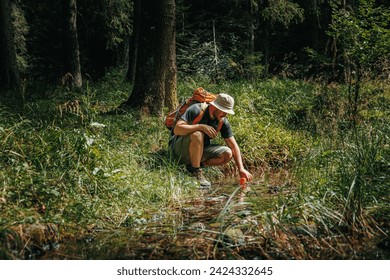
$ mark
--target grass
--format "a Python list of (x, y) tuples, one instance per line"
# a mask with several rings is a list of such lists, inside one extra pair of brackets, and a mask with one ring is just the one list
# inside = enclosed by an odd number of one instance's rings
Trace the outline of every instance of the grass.
[[(27, 98), (22, 110), (6, 99), (0, 109), (0, 241), (2, 258), (25, 258), (26, 246), (15, 234), (17, 226), (36, 224), (56, 224), (62, 237), (83, 236), (95, 230), (108, 230), (143, 227), (152, 221), (173, 216), (183, 203), (199, 195), (196, 184), (166, 152), (169, 134), (159, 118), (143, 116), (131, 111), (120, 114), (104, 114), (123, 102), (131, 92), (131, 85), (121, 82), (121, 75), (113, 71), (98, 83), (88, 85), (83, 93), (78, 93), (59, 88), (46, 89), (44, 93), (31, 93), (32, 98)], [(216, 84), (188, 79), (178, 84), (178, 96), (187, 97), (195, 87), (202, 86), (212, 92), (228, 92), (236, 98), (236, 115), (229, 117), (247, 167), (265, 176), (283, 170), (291, 175), (288, 184), (289, 192), (280, 196), (269, 210), (259, 207), (253, 217), (261, 226), (239, 225), (246, 236), (250, 236), (263, 256), (271, 258), (317, 258), (327, 250), (342, 254), (346, 250), (338, 245), (340, 235), (346, 240), (352, 236), (368, 238), (388, 234), (389, 190), (389, 114), (390, 94), (388, 85), (368, 83), (363, 91), (357, 126), (353, 125), (348, 116), (348, 101), (346, 90), (341, 86), (324, 86), (310, 82), (283, 80)], [(209, 176), (236, 175), (234, 165), (230, 164), (222, 168), (209, 170)], [(228, 204), (219, 216), (223, 221), (227, 211)], [(273, 241), (264, 245), (260, 240), (265, 239)], [(319, 246), (321, 250), (314, 248), (313, 241)], [(227, 223), (222, 232), (232, 226)]]
[[(122, 227), (133, 227), (147, 222), (160, 211), (169, 213), (170, 205), (178, 203), (195, 190), (195, 182), (178, 172), (178, 166), (163, 155), (158, 153), (165, 147), (166, 131), (152, 118), (139, 119), (136, 113), (130, 113), (114, 116), (100, 113), (113, 107), (125, 96), (119, 89), (109, 100), (105, 99), (108, 89), (104, 83), (96, 88), (88, 88), (84, 96), (56, 89), (49, 94), (49, 100), (39, 100), (28, 102), (21, 115), (9, 107), (1, 107), (0, 133), (1, 153), (0, 187), (1, 207), (0, 227), (9, 230), (19, 225), (55, 223), (63, 228), (62, 235), (74, 235), (92, 229), (112, 229)], [(22, 252), (15, 257), (24, 257)]]

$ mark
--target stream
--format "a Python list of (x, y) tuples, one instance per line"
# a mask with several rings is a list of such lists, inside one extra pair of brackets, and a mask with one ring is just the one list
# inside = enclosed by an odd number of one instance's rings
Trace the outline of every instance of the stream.
[[(330, 245), (331, 250), (320, 248), (321, 244), (316, 238), (317, 228), (308, 226), (304, 227), (278, 228), (277, 222), (265, 225), (261, 222), (265, 215), (273, 209), (280, 196), (285, 196), (293, 190), (287, 185), (270, 184), (289, 180), (282, 179), (270, 183), (262, 181), (250, 183), (243, 188), (236, 183), (217, 182), (209, 189), (200, 190), (200, 195), (173, 207), (169, 213), (174, 213), (169, 217), (156, 215), (151, 221), (133, 227), (110, 230), (95, 230), (89, 235), (78, 238), (63, 240), (50, 249), (36, 253), (28, 258), (43, 259), (65, 259), (98, 260), (132, 259), (141, 260), (204, 259), (306, 259), (316, 254), (318, 259), (390, 259), (389, 240), (377, 240), (357, 246), (357, 250), (353, 249), (340, 238), (340, 244), (335, 238), (337, 246)], [(379, 248), (377, 244), (384, 244), (384, 248)]]
[(78, 239), (68, 240), (59, 244), (55, 250), (49, 250), (36, 258), (47, 259), (152, 259), (226, 259), (247, 258), (256, 259), (258, 253), (242, 251), (243, 257), (231, 255), (234, 251), (246, 243), (244, 234), (240, 228), (243, 223), (251, 223), (251, 216), (254, 209), (258, 212), (271, 206), (277, 195), (277, 189), (264, 190), (261, 184), (255, 182), (243, 188), (236, 184), (226, 184), (226, 182), (215, 183), (210, 189), (202, 189), (198, 197), (184, 202), (180, 205), (175, 206), (172, 217), (157, 218), (153, 221), (136, 227), (123, 229), (94, 231), (91, 235)]

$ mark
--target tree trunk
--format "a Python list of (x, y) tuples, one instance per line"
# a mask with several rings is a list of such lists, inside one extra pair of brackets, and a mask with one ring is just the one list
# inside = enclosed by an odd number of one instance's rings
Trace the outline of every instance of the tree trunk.
[(77, 5), (76, 0), (62, 0), (63, 7), (64, 21), (63, 33), (64, 63), (64, 75), (70, 74), (73, 78), (73, 84), (75, 88), (80, 89), (82, 86), (82, 80), (80, 60), (80, 56), (78, 39), (77, 30)]
[(264, 77), (268, 77), (269, 73), (270, 63), (270, 25), (267, 19), (267, 23), (264, 30), (263, 45), (264, 58), (265, 68), (264, 73)]
[(312, 30), (312, 45), (313, 49), (317, 52), (321, 52), (320, 39), (320, 26), (319, 13), (321, 12), (319, 6), (320, 5), (316, 2), (319, 0), (316, 0), (312, 1), (312, 11), (313, 11), (309, 19), (307, 19), (311, 22)]
[(249, 0), (249, 5), (250, 7), (248, 21), (248, 30), (250, 38), (250, 53), (252, 53), (253, 54), (255, 50), (255, 28), (254, 24), (255, 14), (255, 8), (253, 3), (252, 0)]
[(155, 59), (155, 54), (158, 43), (156, 39), (156, 30), (157, 22), (156, 22), (158, 6), (154, 0), (136, 0), (136, 4), (134, 7), (134, 13), (140, 15), (139, 21), (135, 21), (134, 31), (135, 30), (139, 29), (138, 44), (137, 59), (135, 60), (135, 67), (134, 84), (132, 92), (129, 98), (123, 105), (136, 109), (143, 109), (144, 113), (149, 113), (151, 108), (147, 105), (151, 103), (146, 98), (152, 99), (152, 81)]
[(16, 90), (17, 95), (19, 96), (21, 88), (20, 78), (19, 71), (17, 63), (16, 54), (16, 49), (14, 39), (14, 29), (12, 21), (11, 13), (12, 9), (10, 0), (0, 0), (0, 87), (7, 90)]
[(167, 43), (167, 64), (166, 68), (167, 72), (165, 82), (166, 80), (165, 93), (165, 106), (171, 111), (176, 107), (178, 103), (176, 87), (177, 81), (176, 51), (176, 11), (175, 0), (170, 0), (163, 6), (165, 7), (164, 12), (163, 18), (166, 16), (167, 21), (166, 26), (164, 29), (166, 34), (168, 34)]
[(134, 26), (135, 30), (139, 27), (138, 49), (136, 63), (136, 70), (133, 90), (131, 96), (124, 104), (133, 108), (141, 109), (143, 113), (148, 113), (158, 116), (162, 115), (164, 103), (171, 109), (177, 104), (176, 89), (176, 50), (175, 46), (176, 42), (175, 31), (175, 0), (159, 0), (158, 2), (150, 0), (145, 0), (135, 5), (135, 9), (139, 8), (140, 11), (133, 11), (137, 14), (139, 12), (140, 20), (135, 22), (136, 25), (139, 21), (140, 27)]
[(127, 80), (132, 83), (136, 82), (135, 81), (136, 66), (138, 57), (139, 41), (141, 21), (141, 4), (142, 0), (135, 0), (134, 2), (133, 19), (133, 32), (131, 40), (131, 44), (129, 52), (129, 63), (128, 69), (126, 75)]

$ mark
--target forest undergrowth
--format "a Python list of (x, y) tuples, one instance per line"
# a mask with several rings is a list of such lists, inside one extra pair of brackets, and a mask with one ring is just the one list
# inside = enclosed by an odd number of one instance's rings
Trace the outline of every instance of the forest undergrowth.
[[(127, 228), (147, 227), (148, 223), (171, 216), (184, 202), (200, 195), (197, 183), (184, 172), (184, 168), (171, 159), (167, 150), (169, 132), (164, 126), (161, 118), (145, 116), (131, 110), (112, 113), (130, 94), (132, 86), (121, 81), (122, 77), (113, 73), (98, 83), (89, 83), (81, 93), (64, 88), (45, 89), (43, 93), (26, 88), (24, 104), (17, 108), (9, 98), (0, 101), (0, 259), (28, 259), (34, 246), (55, 246), (63, 240), (73, 236), (84, 236), (98, 230), (105, 231)], [(363, 258), (357, 254), (353, 242), (385, 239), (388, 253), (390, 158), (389, 136), (390, 128), (390, 86), (382, 82), (367, 82), (362, 86), (358, 112), (352, 112), (347, 86), (342, 85), (280, 79), (272, 79), (253, 82), (226, 82), (215, 84), (209, 81), (191, 78), (180, 81), (178, 85), (178, 96), (188, 97), (195, 88), (201, 86), (211, 92), (227, 92), (236, 98), (236, 114), (229, 117), (246, 166), (260, 177), (282, 170), (290, 174), (287, 194), (281, 193), (272, 209), (255, 211), (251, 223), (238, 225), (246, 238), (245, 246), (254, 250), (263, 258), (300, 259), (343, 258)], [(206, 171), (212, 181), (229, 176), (232, 181), (238, 179), (233, 163), (220, 168), (212, 168)], [(240, 247), (229, 248), (234, 259), (242, 257), (238, 252)]]

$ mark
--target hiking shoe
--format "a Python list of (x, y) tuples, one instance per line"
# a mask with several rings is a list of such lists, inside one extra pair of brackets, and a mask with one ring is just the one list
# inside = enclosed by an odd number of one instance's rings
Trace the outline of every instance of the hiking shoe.
[(208, 188), (211, 187), (211, 183), (205, 178), (203, 174), (203, 170), (199, 168), (195, 168), (190, 172), (193, 177), (197, 179), (200, 184), (200, 186), (204, 188)]
[(211, 183), (205, 178), (203, 174), (203, 170), (201, 169), (196, 170), (198, 171), (193, 172), (193, 176), (199, 181), (201, 187), (207, 188), (211, 187)]

